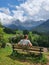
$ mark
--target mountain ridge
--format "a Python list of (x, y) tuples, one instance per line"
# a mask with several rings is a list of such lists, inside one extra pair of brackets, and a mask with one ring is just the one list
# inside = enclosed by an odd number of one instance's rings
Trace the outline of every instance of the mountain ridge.
[(35, 27), (43, 23), (45, 21), (40, 20), (42, 21), (35, 21), (31, 20), (23, 22), (22, 22), (18, 20), (14, 21), (12, 21), (12, 23), (8, 25), (5, 26), (8, 27), (12, 29), (16, 29), (23, 30), (31, 30)]
[(49, 18), (48, 20), (44, 22), (40, 25), (34, 28), (34, 31), (45, 33), (49, 33)]

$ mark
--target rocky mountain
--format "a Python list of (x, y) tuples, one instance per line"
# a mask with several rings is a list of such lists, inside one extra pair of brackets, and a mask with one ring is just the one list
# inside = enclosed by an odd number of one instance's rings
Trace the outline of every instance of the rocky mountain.
[(49, 33), (49, 20), (48, 20), (44, 22), (38, 26), (34, 28), (34, 31), (36, 31), (44, 33)]
[(24, 30), (31, 30), (35, 28), (37, 26), (43, 23), (45, 21), (39, 20), (41, 21), (34, 21), (30, 20), (28, 21), (22, 22), (18, 20), (14, 21), (12, 21), (12, 23), (5, 26), (11, 28), (11, 29), (15, 29)]

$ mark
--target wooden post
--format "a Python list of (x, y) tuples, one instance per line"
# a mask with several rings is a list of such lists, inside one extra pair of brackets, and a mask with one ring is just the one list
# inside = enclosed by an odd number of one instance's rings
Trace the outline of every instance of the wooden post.
[(42, 52), (41, 54), (42, 51), (42, 48), (40, 48), (40, 56), (42, 56)]

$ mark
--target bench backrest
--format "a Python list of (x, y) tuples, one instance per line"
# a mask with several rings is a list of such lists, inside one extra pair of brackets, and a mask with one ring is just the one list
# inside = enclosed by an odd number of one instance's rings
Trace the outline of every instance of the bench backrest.
[(35, 46), (30, 47), (26, 45), (22, 45), (14, 44), (12, 46), (13, 49), (19, 49), (30, 50), (35, 51), (39, 51), (43, 52), (43, 47), (39, 47)]

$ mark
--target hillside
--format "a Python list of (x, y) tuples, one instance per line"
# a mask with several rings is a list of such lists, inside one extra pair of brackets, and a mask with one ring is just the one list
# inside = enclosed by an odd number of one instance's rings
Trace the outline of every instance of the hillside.
[(49, 33), (49, 20), (47, 20), (47, 21), (38, 26), (34, 28), (34, 32), (35, 31), (46, 33)]

